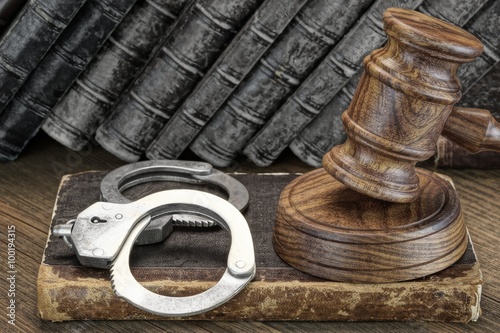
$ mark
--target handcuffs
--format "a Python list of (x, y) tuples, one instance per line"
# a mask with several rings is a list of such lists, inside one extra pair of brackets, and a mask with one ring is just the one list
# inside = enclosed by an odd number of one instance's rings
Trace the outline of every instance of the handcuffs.
[[(72, 247), (82, 265), (110, 269), (112, 286), (115, 294), (139, 308), (158, 315), (169, 316), (188, 316), (205, 312), (218, 306), (232, 298), (252, 280), (255, 274), (255, 259), (252, 239), (249, 227), (240, 210), (246, 208), (249, 199), (248, 192), (242, 184), (233, 178), (215, 169), (208, 163), (199, 162), (162, 160), (139, 162), (118, 168), (106, 175), (101, 183), (101, 202), (96, 202), (80, 213), (77, 218), (66, 224), (54, 226), (52, 233), (57, 237), (62, 237), (68, 245)], [(129, 258), (132, 247), (136, 244), (147, 245), (165, 240), (171, 232), (174, 225), (189, 226), (211, 226), (215, 224), (219, 225), (230, 233), (231, 241), (226, 270), (217, 284), (200, 294), (183, 297), (173, 297), (156, 294), (148, 290), (136, 281), (131, 272), (129, 265)], [(121, 194), (124, 190), (133, 186), (150, 181), (175, 181), (189, 183), (207, 183), (217, 185), (228, 193), (227, 201), (215, 195), (201, 191), (185, 189), (167, 190), (154, 193), (132, 202)]]

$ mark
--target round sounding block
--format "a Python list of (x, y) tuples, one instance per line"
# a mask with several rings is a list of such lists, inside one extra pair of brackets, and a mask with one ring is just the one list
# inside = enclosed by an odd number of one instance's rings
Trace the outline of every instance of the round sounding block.
[(416, 169), (422, 191), (418, 199), (409, 203), (393, 203), (374, 199), (350, 189), (336, 180), (323, 169), (317, 169), (295, 179), (282, 192), (275, 222), (273, 239), (275, 250), (280, 257), (292, 266), (309, 274), (331, 280), (350, 282), (378, 283), (409, 280), (428, 275), (446, 268), (459, 259), (465, 251), (467, 246), (466, 231), (457, 194), (451, 183), (435, 173), (422, 169)]

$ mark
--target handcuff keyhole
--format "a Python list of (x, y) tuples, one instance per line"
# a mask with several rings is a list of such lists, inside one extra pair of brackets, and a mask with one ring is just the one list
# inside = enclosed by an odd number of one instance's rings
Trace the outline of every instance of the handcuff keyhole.
[(99, 218), (98, 216), (95, 216), (91, 218), (90, 221), (92, 223), (106, 223), (107, 221), (107, 220)]

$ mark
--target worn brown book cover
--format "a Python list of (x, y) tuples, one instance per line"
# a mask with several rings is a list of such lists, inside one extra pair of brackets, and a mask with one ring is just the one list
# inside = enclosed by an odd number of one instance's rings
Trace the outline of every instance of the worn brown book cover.
[[(471, 244), (463, 257), (448, 269), (427, 277), (405, 282), (381, 284), (354, 284), (323, 280), (298, 271), (284, 263), (275, 253), (272, 244), (272, 229), (277, 202), (283, 187), (298, 175), (292, 174), (234, 174), (250, 190), (250, 203), (244, 214), (252, 232), (256, 256), (257, 271), (255, 279), (235, 297), (221, 306), (203, 314), (184, 318), (190, 320), (327, 320), (350, 321), (381, 321), (385, 320), (416, 321), (467, 322), (479, 318), (482, 280), (478, 262)], [(109, 270), (96, 269), (81, 266), (72, 252), (63, 241), (49, 234), (37, 282), (39, 315), (42, 319), (54, 321), (81, 320), (168, 319), (147, 313), (116, 297), (111, 288)], [(214, 285), (223, 274), (230, 241), (229, 235), (218, 227), (205, 229), (184, 227), (176, 229), (164, 243), (135, 247), (130, 260), (133, 274), (143, 285), (160, 294), (179, 296), (198, 293)], [(67, 222), (92, 203), (99, 200), (99, 185), (106, 172), (96, 171), (65, 176), (62, 180), (55, 204), (51, 226)], [(133, 200), (166, 185), (159, 182), (131, 188), (125, 194)], [(209, 186), (204, 189), (216, 193), (218, 189)]]

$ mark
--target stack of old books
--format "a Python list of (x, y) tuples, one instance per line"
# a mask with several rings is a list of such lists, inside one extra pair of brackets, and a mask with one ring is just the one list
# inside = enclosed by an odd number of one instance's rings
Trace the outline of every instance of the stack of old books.
[[(489, 108), (499, 117), (500, 64), (500, 0), (465, 0), (456, 5), (447, 0), (308, 0), (30, 0), (0, 38), (0, 160), (14, 160), (40, 128), (56, 140), (74, 150), (81, 150), (90, 142), (96, 142), (126, 162), (142, 159), (176, 159), (186, 148), (217, 167), (227, 167), (241, 154), (259, 166), (269, 165), (288, 147), (301, 159), (310, 165), (319, 166), (323, 155), (333, 146), (345, 140), (339, 115), (348, 107), (362, 70), (363, 57), (386, 42), (382, 18), (384, 10), (393, 6), (414, 9), (463, 27), (481, 40), (485, 46), (485, 53), (475, 61), (461, 66), (459, 74), (464, 93), (463, 105)], [(439, 143), (438, 158), (440, 165), (467, 165), (467, 158), (455, 159), (457, 148), (445, 141)], [(500, 164), (499, 154), (489, 154), (483, 161), (489, 165)]]

